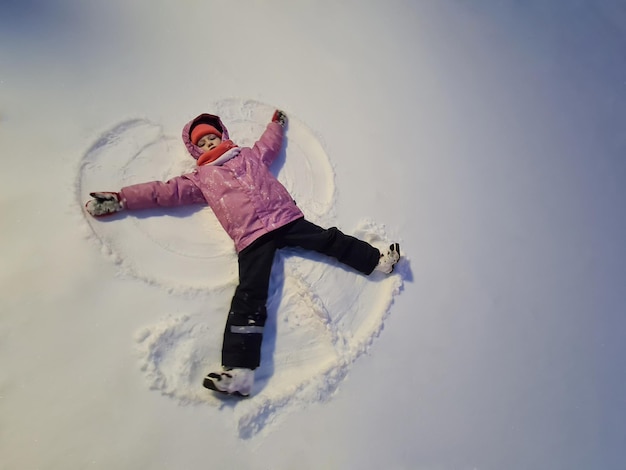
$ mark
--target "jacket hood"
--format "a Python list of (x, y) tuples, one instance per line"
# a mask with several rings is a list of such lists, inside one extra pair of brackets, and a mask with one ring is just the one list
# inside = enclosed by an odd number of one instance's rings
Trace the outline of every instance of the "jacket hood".
[(222, 122), (219, 116), (204, 113), (198, 116), (185, 125), (182, 132), (182, 139), (187, 149), (193, 158), (197, 160), (205, 151), (191, 142), (191, 132), (196, 125), (203, 123), (205, 123), (213, 126), (222, 132), (222, 141), (229, 140), (228, 130), (227, 129)]

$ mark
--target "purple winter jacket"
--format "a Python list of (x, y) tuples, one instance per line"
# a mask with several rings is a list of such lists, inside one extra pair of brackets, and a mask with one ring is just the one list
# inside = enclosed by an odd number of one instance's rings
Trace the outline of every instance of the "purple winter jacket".
[[(120, 195), (126, 210), (136, 210), (158, 207), (168, 207), (191, 204), (209, 204), (219, 221), (234, 242), (237, 252), (241, 251), (261, 236), (304, 216), (286, 189), (270, 172), (269, 167), (280, 151), (283, 139), (283, 129), (279, 124), (271, 122), (257, 142), (250, 148), (241, 148), (239, 155), (220, 165), (205, 165), (197, 167), (193, 172), (173, 178), (166, 182), (157, 181), (132, 185), (120, 189)], [(228, 140), (228, 132), (218, 116), (203, 114), (188, 123), (183, 130), (183, 140), (192, 157), (196, 159), (204, 152), (190, 141), (190, 131), (193, 125), (199, 122), (212, 122), (223, 131), (223, 140)]]

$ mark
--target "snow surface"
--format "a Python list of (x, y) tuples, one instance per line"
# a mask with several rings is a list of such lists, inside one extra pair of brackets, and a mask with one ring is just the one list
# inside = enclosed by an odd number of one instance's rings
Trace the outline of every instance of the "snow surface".
[[(625, 286), (626, 74), (626, 5), (621, 1), (393, 1), (386, 2), (245, 0), (240, 2), (27, 0), (0, 2), (0, 207), (2, 232), (0, 283), (0, 469), (179, 469), (212, 467), (246, 469), (622, 469), (626, 460)], [(271, 282), (270, 319), (254, 396), (248, 400), (220, 399), (200, 387), (202, 375), (218, 363), (223, 321), (236, 281), (235, 251), (208, 208), (181, 208), (94, 221), (82, 209), (89, 192), (182, 174), (193, 165), (179, 140), (181, 125), (202, 111), (221, 114), (238, 144), (253, 143), (276, 107), (290, 115), (285, 152), (273, 168), (311, 220), (382, 244), (397, 239), (406, 257), (392, 276), (363, 277), (317, 255), (286, 249), (277, 257)]]

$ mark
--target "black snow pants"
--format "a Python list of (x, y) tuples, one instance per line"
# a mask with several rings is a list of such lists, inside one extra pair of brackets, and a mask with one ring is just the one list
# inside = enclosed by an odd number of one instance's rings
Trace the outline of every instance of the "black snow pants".
[(380, 251), (366, 242), (344, 234), (336, 228), (324, 229), (301, 218), (261, 237), (239, 253), (238, 257), (239, 269), (239, 284), (235, 290), (225, 328), (222, 352), (222, 365), (227, 368), (237, 367), (255, 369), (260, 365), (261, 347), (263, 331), (267, 317), (266, 304), (271, 270), (276, 250), (285, 247), (299, 247), (328, 255), (364, 274), (370, 274), (378, 264)]

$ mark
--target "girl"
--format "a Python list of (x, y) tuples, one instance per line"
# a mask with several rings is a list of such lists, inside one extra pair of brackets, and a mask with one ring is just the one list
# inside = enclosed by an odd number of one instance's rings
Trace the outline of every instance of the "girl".
[(204, 113), (184, 126), (182, 135), (183, 141), (191, 156), (197, 160), (197, 167), (193, 172), (162, 182), (157, 181), (127, 186), (116, 192), (95, 192), (90, 194), (93, 198), (86, 203), (86, 209), (92, 216), (101, 217), (125, 210), (132, 211), (157, 207), (169, 207), (188, 204), (208, 204), (225, 230), (233, 240), (238, 254), (239, 282), (234, 294), (227, 319), (223, 338), (222, 357), (222, 370), (208, 374), (203, 381), (204, 387), (221, 393), (243, 396), (250, 394), (254, 380), (254, 371), (260, 364), (263, 330), (267, 316), (266, 306), (271, 268), (276, 250), (285, 247), (300, 247), (328, 255), (366, 275), (376, 270), (390, 274), (400, 257), (399, 245), (394, 242), (384, 254), (366, 242), (344, 234), (336, 228), (324, 229), (306, 220), (287, 190), (270, 172), (269, 167), (281, 150), (287, 115), (277, 109), (260, 139), (250, 148), (240, 148), (229, 139), (228, 131), (218, 116)]

